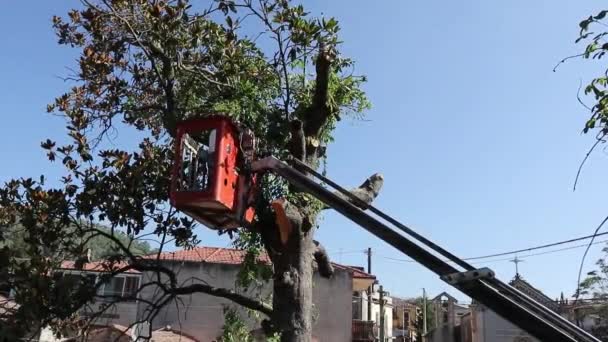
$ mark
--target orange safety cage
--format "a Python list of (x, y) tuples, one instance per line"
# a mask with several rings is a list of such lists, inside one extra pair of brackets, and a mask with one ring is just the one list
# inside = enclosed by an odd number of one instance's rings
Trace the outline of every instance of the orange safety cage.
[[(171, 180), (170, 199), (172, 205), (183, 212), (212, 229), (230, 229), (242, 226), (244, 222), (251, 222), (254, 212), (250, 202), (251, 194), (243, 194), (244, 191), (250, 192), (249, 183), (245, 180), (248, 176), (239, 174), (239, 163), (243, 159), (239, 154), (240, 139), (237, 127), (229, 118), (216, 116), (185, 120), (177, 125), (175, 144), (175, 157)], [(245, 208), (244, 212), (239, 214), (239, 208)]]

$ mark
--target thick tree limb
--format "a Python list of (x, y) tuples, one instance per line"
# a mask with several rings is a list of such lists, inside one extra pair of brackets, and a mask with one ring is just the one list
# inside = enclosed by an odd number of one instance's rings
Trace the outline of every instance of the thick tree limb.
[(174, 137), (177, 123), (177, 105), (175, 99), (176, 98), (175, 79), (175, 72), (172, 59), (168, 56), (163, 48), (158, 44), (154, 42), (150, 42), (148, 45), (154, 55), (160, 59), (162, 63), (162, 83), (165, 94), (166, 107), (162, 117), (163, 124), (170, 135)]
[(332, 266), (328, 255), (324, 247), (316, 240), (312, 242), (315, 244), (315, 250), (313, 255), (318, 266), (319, 273), (322, 277), (329, 278), (333, 275), (334, 271), (333, 266)]
[(237, 293), (229, 289), (219, 288), (200, 283), (182, 287), (178, 286), (177, 278), (175, 272), (159, 263), (156, 259), (143, 259), (134, 255), (113, 235), (94, 228), (89, 229), (95, 233), (104, 236), (116, 244), (127, 256), (130, 261), (128, 265), (112, 271), (96, 286), (100, 286), (105, 280), (110, 278), (117, 274), (125, 272), (131, 269), (137, 270), (141, 272), (155, 272), (158, 274), (165, 274), (168, 278), (168, 284), (161, 283), (160, 281), (153, 283), (160, 288), (164, 293), (172, 296), (183, 295), (200, 292), (214, 296), (225, 298), (253, 310), (259, 311), (269, 316), (272, 314), (272, 306)]
[(186, 286), (177, 286), (177, 280), (174, 272), (152, 260), (148, 261), (140, 260), (132, 265), (134, 269), (141, 271), (151, 271), (164, 273), (169, 277), (170, 287), (164, 286), (160, 286), (163, 291), (173, 296), (184, 295), (195, 293), (203, 293), (214, 296), (228, 299), (238, 304), (253, 310), (259, 311), (269, 316), (272, 314), (272, 307), (269, 305), (262, 302), (240, 294), (228, 289), (215, 287), (205, 284), (199, 283)]
[(242, 295), (228, 289), (222, 288), (218, 288), (200, 283), (199, 283), (173, 289), (170, 292), (176, 295), (185, 295), (193, 293), (203, 293), (214, 296), (228, 299), (238, 304), (257, 311), (261, 312), (270, 317), (272, 315), (273, 311), (272, 307), (267, 304)]
[[(354, 197), (348, 196), (340, 192), (336, 192), (335, 194), (340, 197), (358, 207), (363, 210), (366, 210), (373, 201), (378, 195), (383, 185), (383, 177), (380, 173), (376, 173), (371, 176), (364, 181), (360, 186), (349, 191)], [(329, 207), (325, 207), (325, 209), (329, 209)]]
[(306, 136), (313, 137), (318, 137), (322, 127), (325, 125), (331, 113), (327, 104), (329, 79), (331, 71), (331, 64), (334, 58), (334, 53), (331, 47), (326, 46), (322, 46), (316, 60), (316, 85), (312, 103), (305, 120), (304, 131)]
[(289, 145), (289, 151), (293, 157), (299, 160), (304, 161), (306, 154), (306, 139), (304, 135), (303, 126), (303, 122), (297, 119), (293, 119), (290, 124), (290, 131), (291, 135)]

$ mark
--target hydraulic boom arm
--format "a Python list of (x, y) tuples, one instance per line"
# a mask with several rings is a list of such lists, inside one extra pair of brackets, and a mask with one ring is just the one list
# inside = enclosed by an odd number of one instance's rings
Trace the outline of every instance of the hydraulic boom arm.
[[(253, 172), (270, 171), (284, 178), (301, 191), (309, 193), (371, 233), (439, 275), (441, 279), (472, 298), (482, 303), (503, 317), (542, 341), (553, 342), (601, 342), (599, 340), (546, 307), (507, 284), (494, 277), (494, 273), (488, 269), (477, 269), (374, 207), (366, 204), (362, 205), (367, 211), (363, 210), (316, 182), (310, 177), (274, 157), (269, 157), (252, 162)], [(301, 162), (294, 159), (300, 169), (305, 170), (320, 181), (332, 187), (355, 203), (360, 200), (349, 192)], [(395, 231), (390, 225), (408, 235), (407, 237)]]

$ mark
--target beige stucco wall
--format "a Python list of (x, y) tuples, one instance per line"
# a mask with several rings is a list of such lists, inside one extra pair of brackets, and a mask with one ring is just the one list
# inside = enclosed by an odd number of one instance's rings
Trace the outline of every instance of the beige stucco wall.
[[(352, 275), (346, 271), (337, 269), (331, 281), (315, 275), (313, 294), (314, 310), (315, 314), (313, 329), (313, 334), (318, 337), (319, 341), (344, 342), (351, 340), (352, 309)], [(169, 325), (203, 341), (212, 341), (221, 334), (221, 330), (224, 323), (223, 309), (226, 305), (237, 308), (232, 302), (224, 299), (198, 293), (181, 297), (179, 301), (168, 305), (159, 312), (152, 324), (154, 329)], [(187, 285), (193, 282), (203, 281), (213, 286), (236, 290), (235, 282), (238, 269), (238, 265), (215, 264), (186, 262), (168, 262), (167, 266), (171, 267), (178, 275), (178, 282)], [(269, 299), (272, 287), (269, 282), (263, 286), (261, 290), (250, 290), (247, 294), (252, 297)], [(247, 319), (252, 329), (259, 328), (256, 319), (245, 310), (240, 308), (241, 317)], [(155, 287), (148, 287), (142, 291), (141, 297), (146, 300), (150, 300), (157, 296)], [(143, 285), (149, 280), (155, 280), (156, 274), (144, 274)], [(140, 317), (146, 313), (146, 304), (140, 302), (139, 313)]]
[(128, 326), (137, 321), (138, 307), (138, 303), (134, 301), (117, 303), (113, 304), (105, 310), (103, 314), (99, 314), (107, 304), (100, 300), (98, 300), (81, 310), (80, 309), (80, 314), (85, 315), (92, 313), (99, 317), (94, 320), (94, 325), (105, 326), (105, 325), (116, 324), (128, 327)]

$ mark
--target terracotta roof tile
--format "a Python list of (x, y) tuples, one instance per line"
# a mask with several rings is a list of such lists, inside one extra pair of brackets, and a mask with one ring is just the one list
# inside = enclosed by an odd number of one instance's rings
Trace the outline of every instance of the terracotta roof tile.
[[(83, 264), (82, 271), (101, 272), (109, 272), (108, 266), (104, 262), (100, 262), (96, 261), (97, 262), (91, 262)], [(61, 265), (60, 269), (69, 270), (76, 270), (75, 263), (74, 261), (63, 261)], [(126, 263), (116, 263), (112, 265), (114, 269), (123, 267), (127, 265)], [(131, 269), (122, 273), (141, 273), (136, 270)]]
[[(164, 252), (157, 256), (162, 260), (197, 262), (238, 265), (243, 262), (246, 252), (242, 250), (229, 248), (213, 247), (197, 247), (192, 249)], [(376, 279), (376, 277), (363, 271), (363, 268), (355, 266), (349, 266), (332, 263), (335, 268), (346, 270), (352, 274), (353, 278), (364, 279)], [(83, 271), (104, 272), (108, 271), (107, 267), (101, 262), (91, 262), (83, 265)], [(60, 269), (67, 269), (72, 270), (76, 269), (73, 261), (63, 261)], [(271, 263), (267, 254), (264, 253), (259, 256), (259, 261), (265, 263)], [(127, 263), (117, 263), (113, 267), (124, 267)], [(155, 259), (158, 254), (152, 254), (145, 257), (151, 259)], [(136, 270), (129, 270), (124, 273), (141, 273)]]
[(353, 266), (349, 266), (333, 263), (332, 263), (334, 267), (346, 270), (352, 273), (353, 274), (353, 278), (366, 279), (377, 279), (374, 275), (364, 272), (361, 268)]
[[(196, 262), (218, 263), (223, 264), (233, 264), (237, 265), (243, 262), (246, 252), (242, 250), (228, 248), (210, 247), (197, 247), (192, 249), (160, 253), (159, 259), (164, 260), (185, 261)], [(269, 263), (270, 261), (266, 254), (261, 254), (259, 260), (262, 262)], [(155, 259), (157, 254), (147, 255), (148, 258)]]
[[(213, 263), (238, 265), (243, 262), (246, 252), (244, 251), (230, 248), (210, 247), (197, 247), (189, 250), (181, 250), (169, 252), (164, 252), (159, 255), (160, 260), (169, 260), (180, 261)], [(348, 271), (353, 274), (353, 278), (368, 279), (377, 279), (374, 275), (368, 274), (358, 267), (348, 266), (332, 263), (336, 268)], [(260, 254), (259, 261), (266, 263), (271, 263), (268, 254)], [(150, 258), (156, 258), (157, 254), (147, 256)]]

